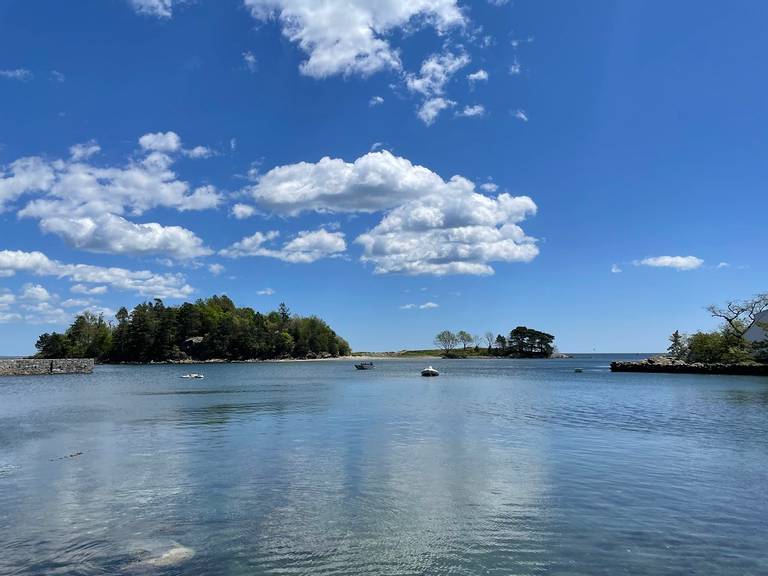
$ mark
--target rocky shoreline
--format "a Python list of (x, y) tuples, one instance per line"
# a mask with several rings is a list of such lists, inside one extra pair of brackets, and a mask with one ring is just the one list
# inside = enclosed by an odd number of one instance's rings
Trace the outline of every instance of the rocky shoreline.
[(616, 361), (611, 363), (610, 368), (612, 372), (670, 373), (689, 374), (735, 375), (768, 376), (768, 364), (748, 363), (733, 364), (713, 363), (709, 364), (701, 363), (688, 363), (662, 356), (658, 356), (639, 361)]

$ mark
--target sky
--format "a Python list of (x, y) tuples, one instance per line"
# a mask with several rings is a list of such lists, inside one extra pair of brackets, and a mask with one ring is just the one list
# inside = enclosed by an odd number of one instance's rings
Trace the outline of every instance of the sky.
[(766, 291), (768, 87), (765, 73), (767, 3), (760, 1), (725, 2), (638, 0), (133, 0), (0, 0), (0, 355), (30, 354), (38, 334), (63, 328), (85, 308), (112, 318), (114, 311), (159, 296), (169, 305), (225, 293), (240, 305), (268, 312), (284, 301), (295, 314), (321, 316), (359, 352), (431, 347), (434, 335), (443, 329), (503, 333), (521, 324), (555, 334), (559, 349), (568, 352), (643, 352), (664, 350), (670, 332), (713, 328), (705, 306)]

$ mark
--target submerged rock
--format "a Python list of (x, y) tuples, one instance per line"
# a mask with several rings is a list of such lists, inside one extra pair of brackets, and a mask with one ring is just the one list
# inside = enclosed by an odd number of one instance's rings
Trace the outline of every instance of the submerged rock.
[(195, 550), (177, 543), (173, 543), (171, 547), (164, 550), (158, 549), (148, 552), (144, 551), (150, 555), (133, 564), (133, 567), (140, 568), (154, 567), (158, 568), (175, 566), (187, 561), (195, 556)]

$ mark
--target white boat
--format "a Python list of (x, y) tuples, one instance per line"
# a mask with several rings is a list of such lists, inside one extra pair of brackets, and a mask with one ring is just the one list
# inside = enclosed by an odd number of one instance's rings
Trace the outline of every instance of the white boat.
[(198, 373), (190, 373), (188, 374), (182, 375), (181, 378), (188, 379), (203, 379), (205, 375)]
[(425, 377), (434, 377), (439, 375), (439, 372), (431, 366), (429, 366), (421, 371), (421, 375)]

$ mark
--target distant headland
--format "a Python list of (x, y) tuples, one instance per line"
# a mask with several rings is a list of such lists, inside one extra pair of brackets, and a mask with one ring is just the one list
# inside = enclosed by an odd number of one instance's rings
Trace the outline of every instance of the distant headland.
[(666, 355), (653, 357), (639, 362), (611, 362), (611, 371), (618, 372), (679, 373), (698, 374), (751, 375), (768, 376), (768, 292), (743, 301), (728, 301), (725, 306), (710, 305), (706, 308), (712, 316), (722, 320), (722, 325), (718, 330), (707, 332), (700, 331), (690, 335), (682, 334), (676, 330), (669, 338), (670, 344)]

